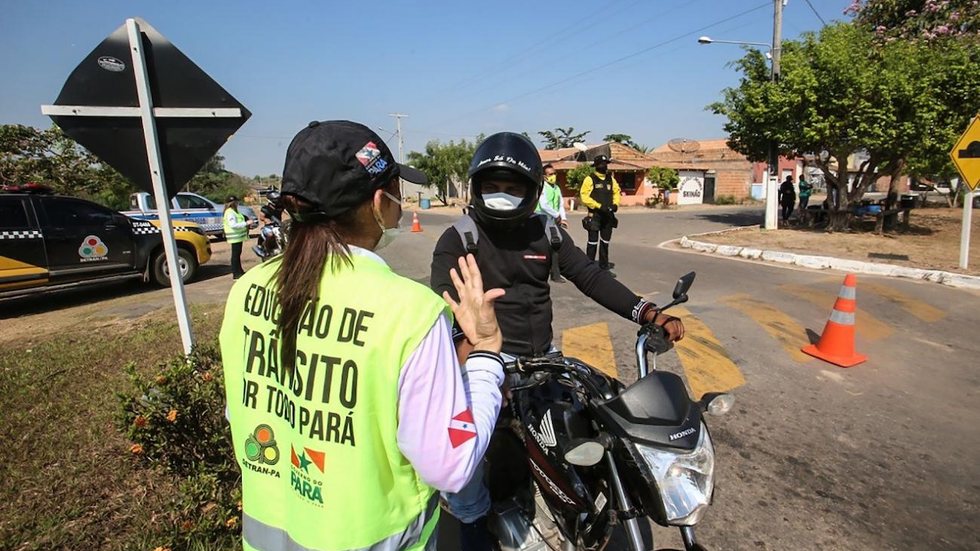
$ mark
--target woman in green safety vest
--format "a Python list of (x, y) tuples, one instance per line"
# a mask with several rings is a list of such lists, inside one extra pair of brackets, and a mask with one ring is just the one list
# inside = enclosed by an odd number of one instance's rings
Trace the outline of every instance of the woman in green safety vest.
[(231, 246), (231, 266), (233, 279), (239, 279), (244, 273), (241, 263), (241, 255), (244, 241), (246, 241), (248, 236), (248, 224), (245, 216), (238, 211), (238, 198), (234, 196), (229, 196), (226, 202), (223, 214), (223, 226), (224, 236), (226, 240)]
[[(499, 355), (502, 339), (492, 303), (504, 293), (499, 289), (485, 291), (474, 257), (463, 258), (452, 275), (459, 301), (439, 297), (425, 286), (395, 274), (376, 252), (394, 239), (402, 213), (398, 178), (425, 184), (424, 174), (397, 163), (380, 137), (364, 125), (345, 121), (314, 122), (297, 134), (287, 150), (280, 200), (291, 218), (290, 243), (283, 254), (252, 269), (235, 283), (229, 295), (220, 335), (229, 421), (237, 460), (242, 470), (243, 549), (264, 551), (307, 550), (421, 550), (434, 548), (439, 491), (458, 492), (469, 480), (486, 450), (500, 407), (504, 367)], [(454, 319), (475, 347), (464, 361), (465, 383), (451, 334)]]

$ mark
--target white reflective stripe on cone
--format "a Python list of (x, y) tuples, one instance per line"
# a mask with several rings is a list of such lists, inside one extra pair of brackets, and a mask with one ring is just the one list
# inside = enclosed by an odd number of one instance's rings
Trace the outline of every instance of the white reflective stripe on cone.
[[(243, 512), (243, 539), (251, 546), (261, 551), (320, 551), (315, 548), (305, 547), (294, 541), (286, 530), (269, 525), (252, 517)], [(417, 544), (430, 520), (437, 511), (439, 494), (435, 492), (427, 505), (426, 510), (413, 521), (401, 532), (392, 535), (370, 546), (349, 550), (352, 551), (402, 551)], [(431, 536), (426, 549), (435, 549), (436, 537)]]
[(843, 325), (855, 325), (855, 314), (851, 313), (841, 312), (834, 309), (830, 317), (830, 321)]
[(856, 288), (847, 286), (842, 286), (838, 296), (842, 298), (854, 300), (856, 299)]

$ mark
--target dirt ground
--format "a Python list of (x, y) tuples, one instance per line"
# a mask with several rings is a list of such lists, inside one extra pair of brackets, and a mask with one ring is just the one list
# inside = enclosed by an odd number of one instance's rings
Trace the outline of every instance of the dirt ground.
[(934, 269), (980, 276), (980, 212), (974, 211), (969, 258), (969, 269), (963, 270), (958, 267), (960, 246), (962, 209), (936, 208), (912, 210), (909, 230), (881, 235), (874, 235), (874, 220), (857, 224), (852, 231), (831, 233), (821, 230), (789, 228), (770, 231), (751, 229), (699, 236), (698, 240), (717, 244), (747, 246), (763, 249), (826, 256), (928, 269)]

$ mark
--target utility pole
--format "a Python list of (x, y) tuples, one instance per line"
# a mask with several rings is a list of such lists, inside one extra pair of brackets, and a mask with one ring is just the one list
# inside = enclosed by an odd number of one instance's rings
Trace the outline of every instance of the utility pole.
[[(776, 229), (778, 225), (778, 180), (779, 154), (776, 142), (772, 140), (769, 145), (769, 171), (766, 189), (766, 196), (765, 229)], [(782, 10), (785, 0), (774, 0), (774, 12), (773, 39), (771, 47), (771, 83), (778, 83), (780, 76)]]
[[(400, 122), (402, 118), (407, 118), (408, 115), (397, 113), (388, 114), (396, 119), (396, 133), (398, 141), (398, 163), (404, 163), (403, 150), (403, 138), (401, 130), (401, 124)], [(400, 179), (400, 195), (404, 200), (404, 181)]]

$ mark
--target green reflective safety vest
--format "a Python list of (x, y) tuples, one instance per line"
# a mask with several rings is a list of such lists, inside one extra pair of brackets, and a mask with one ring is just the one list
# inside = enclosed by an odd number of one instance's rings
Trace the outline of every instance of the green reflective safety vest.
[(427, 287), (397, 275), (379, 259), (354, 254), (352, 268), (345, 264), (331, 272), (328, 264), (319, 289), (319, 301), (310, 304), (301, 317), (297, 338), (296, 369), (287, 374), (279, 367), (277, 324), (280, 312), (273, 280), (278, 261), (258, 265), (239, 279), (229, 294), (220, 336), (229, 417), (236, 458), (241, 467), (243, 482), (243, 537), (245, 550), (270, 551), (293, 550), (350, 550), (393, 551), (425, 549), (438, 521), (438, 493), (422, 480), (397, 446), (398, 384), (401, 368), (443, 312), (452, 320), (448, 306)]
[(237, 229), (233, 228), (230, 224), (227, 216), (229, 212), (233, 213), (237, 222), (241, 223), (246, 221), (245, 216), (236, 210), (226, 209), (223, 214), (223, 230), (225, 239), (230, 243), (241, 243), (248, 239), (248, 229), (247, 225)]
[[(545, 203), (556, 211), (560, 211), (561, 201), (562, 201), (561, 190), (557, 184), (553, 185), (547, 182), (544, 182), (542, 193), (545, 195)], [(539, 204), (535, 212), (543, 213), (544, 211)]]

